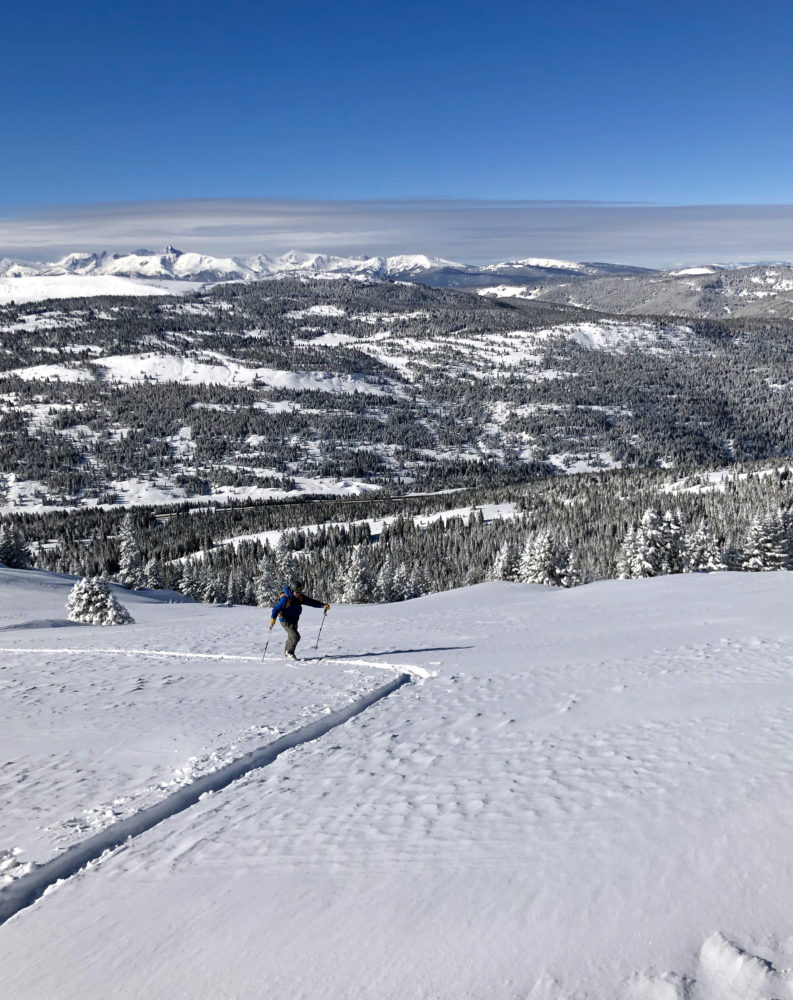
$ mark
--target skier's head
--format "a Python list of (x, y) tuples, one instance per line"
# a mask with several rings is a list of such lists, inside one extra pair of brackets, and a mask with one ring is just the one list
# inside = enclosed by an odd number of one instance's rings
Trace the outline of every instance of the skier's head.
[(302, 593), (304, 589), (304, 584), (300, 581), (296, 581), (292, 583), (291, 588), (294, 594), (298, 595)]

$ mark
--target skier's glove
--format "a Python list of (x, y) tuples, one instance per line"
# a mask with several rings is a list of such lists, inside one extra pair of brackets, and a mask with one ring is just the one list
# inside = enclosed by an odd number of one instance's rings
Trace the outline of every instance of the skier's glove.
[(330, 609), (330, 605), (328, 604), (326, 604), (322, 607), (324, 607), (324, 612), (327, 613)]
[(273, 628), (276, 620), (275, 618), (271, 618), (270, 627), (271, 628)]

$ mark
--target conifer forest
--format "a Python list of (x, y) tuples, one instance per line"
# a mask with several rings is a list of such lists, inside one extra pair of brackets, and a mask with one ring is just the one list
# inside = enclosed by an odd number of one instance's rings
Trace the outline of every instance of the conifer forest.
[(229, 284), (179, 298), (54, 300), (0, 307), (0, 562), (101, 579), (84, 602), (102, 601), (101, 577), (135, 588), (174, 588), (201, 601), (271, 605), (284, 582), (300, 578), (317, 598), (347, 602), (392, 601), (498, 578), (569, 587), (599, 579), (676, 573), (793, 568), (793, 502), (790, 472), (793, 321), (773, 318), (630, 317), (526, 300), (485, 298), (468, 291), (387, 282), (286, 279)]

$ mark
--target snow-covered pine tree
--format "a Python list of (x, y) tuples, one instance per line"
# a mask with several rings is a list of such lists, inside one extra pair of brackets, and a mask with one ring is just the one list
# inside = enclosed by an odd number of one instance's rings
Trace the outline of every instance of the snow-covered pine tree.
[(787, 568), (793, 570), (793, 508), (789, 507), (780, 507), (779, 512), (785, 534), (786, 546), (788, 557)]
[(27, 569), (31, 567), (31, 557), (29, 549), (18, 531), (9, 525), (3, 524), (0, 528), (0, 563), (14, 569)]
[(404, 562), (400, 562), (393, 576), (392, 601), (402, 601), (408, 599), (410, 595), (410, 572)]
[(634, 526), (630, 525), (618, 552), (616, 564), (616, 575), (618, 579), (632, 579), (635, 565), (638, 559), (638, 543), (637, 532)]
[(245, 591), (243, 581), (238, 570), (232, 568), (229, 572), (226, 585), (226, 602), (231, 605), (240, 605), (244, 603), (244, 595)]
[(663, 574), (667, 556), (662, 520), (657, 511), (653, 509), (647, 509), (644, 514), (636, 534), (636, 546), (631, 568), (631, 578), (640, 578), (653, 577)]
[(258, 568), (259, 572), (254, 584), (257, 604), (263, 607), (271, 607), (276, 603), (283, 588), (284, 582), (279, 574), (275, 559), (266, 551), (260, 560)]
[(106, 579), (97, 576), (92, 578), (83, 578), (74, 585), (67, 599), (68, 619), (77, 622), (101, 625), (115, 625), (133, 623), (133, 619), (127, 609), (115, 598)]
[(518, 569), (519, 581), (527, 583), (533, 583), (551, 586), (573, 586), (580, 582), (580, 576), (574, 565), (569, 545), (557, 541), (549, 531), (543, 530), (528, 539), (523, 552)]
[(146, 580), (143, 565), (143, 561), (137, 529), (131, 512), (127, 512), (122, 521), (119, 546), (119, 571), (117, 575), (118, 582), (129, 589), (138, 589), (146, 586)]
[(582, 574), (574, 558), (569, 542), (565, 542), (560, 554), (561, 555), (558, 579), (558, 585), (565, 588), (571, 588), (581, 585), (582, 581)]
[(377, 576), (376, 587), (379, 599), (384, 602), (388, 603), (397, 599), (395, 595), (395, 573), (393, 560), (389, 552), (383, 561)]
[(530, 535), (525, 541), (516, 567), (515, 576), (518, 582), (536, 582), (531, 578), (533, 577), (535, 562), (535, 552), (537, 544), (536, 536)]
[(706, 522), (702, 520), (696, 530), (688, 536), (686, 547), (686, 559), (685, 572), (713, 572), (722, 571), (727, 568), (717, 541), (711, 532)]
[(773, 571), (787, 568), (789, 559), (787, 535), (780, 511), (764, 515), (756, 515), (751, 523), (744, 552), (742, 567), (743, 571)]
[(301, 578), (300, 564), (291, 545), (293, 532), (283, 531), (279, 539), (275, 553), (275, 562), (282, 585)]
[(679, 512), (677, 516), (673, 515), (671, 511), (666, 511), (662, 517), (660, 532), (660, 539), (663, 552), (661, 560), (661, 574), (675, 574), (684, 572), (686, 561), (686, 543), (685, 532)]
[(206, 558), (201, 566), (200, 577), (200, 601), (207, 603), (223, 604), (227, 600), (225, 580), (221, 580), (217, 572)]
[(164, 585), (163, 576), (159, 563), (153, 556), (146, 563), (143, 569), (144, 581), (144, 586), (148, 589), (163, 589)]
[(183, 565), (179, 587), (181, 593), (199, 600), (201, 592), (201, 582), (199, 577), (197, 563), (193, 560), (188, 558)]
[(244, 590), (243, 603), (247, 606), (257, 606), (258, 600), (253, 580), (249, 578), (244, 582)]
[(343, 579), (340, 599), (342, 603), (371, 603), (373, 599), (375, 584), (368, 557), (368, 546), (358, 545), (352, 551), (347, 570)]
[(489, 574), (487, 579), (496, 580), (515, 580), (516, 574), (518, 559), (518, 555), (513, 544), (509, 540), (502, 543), (497, 553)]
[(428, 585), (426, 576), (420, 564), (416, 563), (410, 573), (408, 584), (408, 598), (414, 598), (419, 597), (428, 592)]

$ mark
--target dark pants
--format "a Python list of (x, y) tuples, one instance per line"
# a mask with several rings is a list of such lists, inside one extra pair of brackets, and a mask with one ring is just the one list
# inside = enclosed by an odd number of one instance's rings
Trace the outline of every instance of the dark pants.
[(301, 638), (296, 623), (283, 621), (283, 619), (279, 619), (282, 626), (287, 634), (287, 638), (284, 650), (286, 654), (294, 654), (297, 645)]

